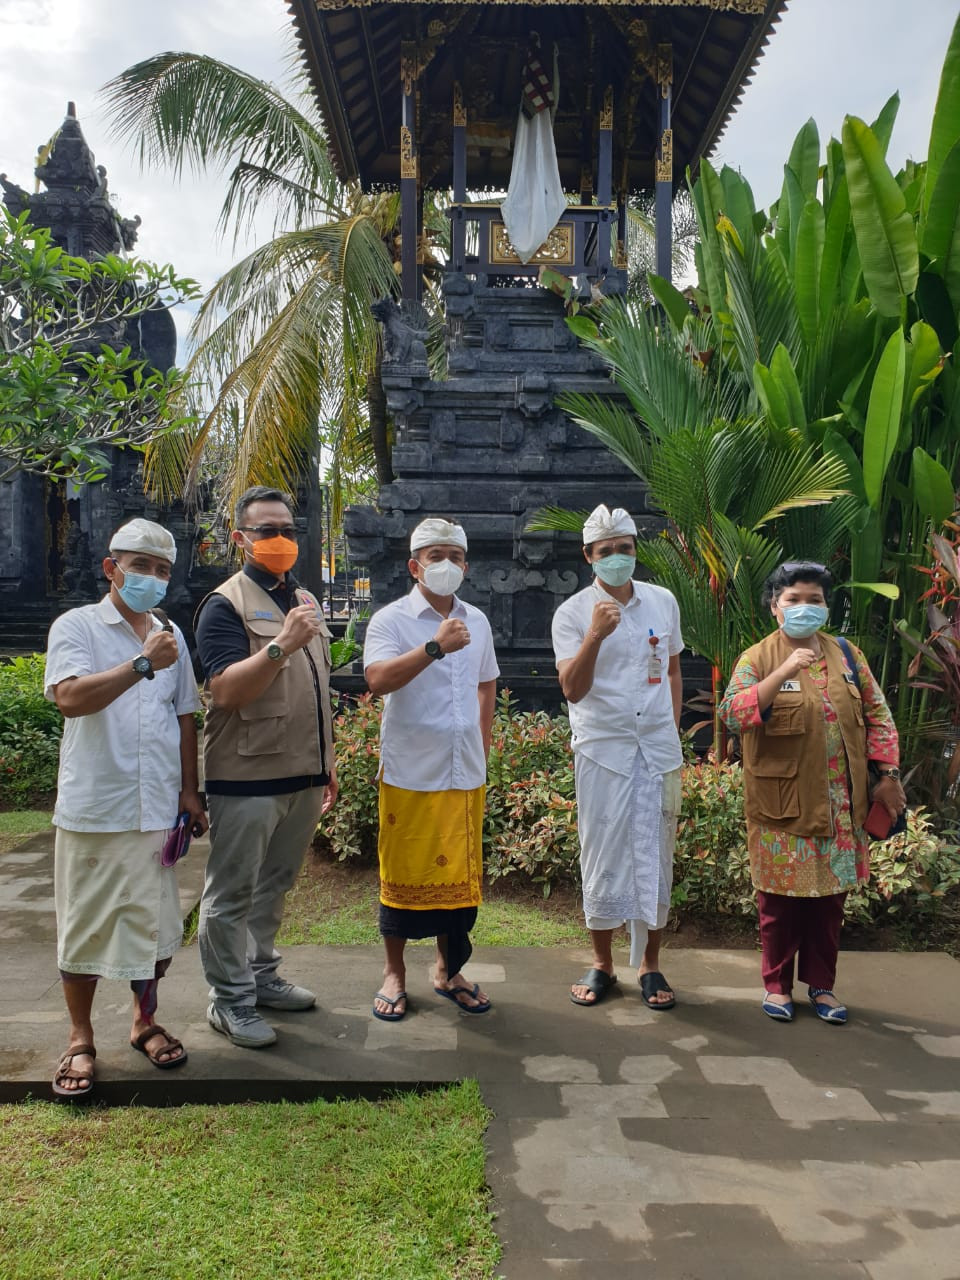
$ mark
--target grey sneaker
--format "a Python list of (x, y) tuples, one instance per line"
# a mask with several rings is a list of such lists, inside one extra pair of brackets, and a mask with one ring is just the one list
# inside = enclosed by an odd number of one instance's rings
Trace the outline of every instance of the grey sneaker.
[(276, 977), (269, 982), (258, 986), (256, 1003), (265, 1007), (289, 1011), (302, 1011), (313, 1007), (316, 1003), (316, 995), (307, 989), (290, 983), (279, 977)]
[(213, 1029), (227, 1036), (232, 1043), (241, 1047), (258, 1048), (269, 1046), (277, 1041), (276, 1031), (265, 1022), (251, 1005), (241, 1005), (229, 1006), (212, 1002), (207, 1009), (207, 1019)]

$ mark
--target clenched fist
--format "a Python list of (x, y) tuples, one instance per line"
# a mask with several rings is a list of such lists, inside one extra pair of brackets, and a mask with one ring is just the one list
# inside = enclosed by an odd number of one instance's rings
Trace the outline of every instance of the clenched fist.
[(612, 601), (600, 601), (595, 604), (593, 610), (590, 630), (601, 640), (606, 638), (616, 629), (621, 619), (621, 608)]
[(466, 624), (457, 619), (447, 618), (441, 624), (433, 638), (438, 643), (444, 654), (455, 652), (464, 648), (470, 643), (470, 634)]
[(143, 645), (142, 654), (149, 659), (154, 670), (162, 670), (175, 664), (178, 656), (178, 648), (174, 633), (163, 630), (153, 630), (148, 635)]
[(808, 667), (817, 660), (819, 655), (809, 648), (798, 648), (793, 650), (790, 656), (781, 666), (781, 671), (783, 678), (791, 678)]
[(321, 623), (315, 606), (311, 604), (303, 604), (294, 607), (288, 612), (283, 626), (275, 641), (288, 655), (305, 647), (321, 630)]

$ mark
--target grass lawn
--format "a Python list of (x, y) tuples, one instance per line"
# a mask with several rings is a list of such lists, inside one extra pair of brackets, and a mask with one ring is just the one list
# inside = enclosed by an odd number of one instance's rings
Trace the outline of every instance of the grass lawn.
[(316, 1280), (479, 1280), (492, 1276), (500, 1249), (491, 1226), (484, 1172), (483, 1133), (489, 1118), (474, 1081), (421, 1096), (400, 1096), (382, 1103), (356, 1102), (101, 1110), (32, 1103), (0, 1109), (0, 1274), (7, 1280), (134, 1280), (182, 1276), (197, 1280), (272, 1280), (276, 1277)]
[(52, 813), (47, 811), (29, 810), (25, 811), (0, 811), (0, 853), (10, 850), (22, 839), (50, 828)]
[[(303, 871), (287, 898), (278, 945), (309, 944), (356, 944), (377, 945), (382, 941), (378, 929), (378, 876), (375, 868), (337, 862), (309, 853)], [(585, 936), (578, 894), (570, 890), (558, 891), (546, 900), (536, 888), (526, 888), (514, 883), (499, 882), (486, 887), (476, 926), (470, 933), (474, 946), (583, 946)], [(434, 945), (430, 939), (421, 945)]]

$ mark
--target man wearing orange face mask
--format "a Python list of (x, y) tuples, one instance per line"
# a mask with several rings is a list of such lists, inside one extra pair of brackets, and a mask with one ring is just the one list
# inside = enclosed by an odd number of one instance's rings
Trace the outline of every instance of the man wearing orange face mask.
[(197, 617), (196, 638), (209, 696), (204, 729), (205, 787), (209, 802), (211, 846), (200, 910), (199, 949), (210, 992), (208, 1022), (237, 1045), (256, 1049), (276, 1042), (276, 1032), (260, 1015), (259, 1008), (299, 1011), (314, 1007), (315, 993), (281, 979), (277, 971), (281, 958), (274, 945), (286, 894), (297, 878), (320, 816), (334, 804), (337, 788), (329, 694), (329, 632), (318, 605), (290, 574), (299, 554), (289, 497), (276, 490), (259, 486), (247, 490), (237, 504), (232, 540), (244, 551), (244, 566), (202, 602)]

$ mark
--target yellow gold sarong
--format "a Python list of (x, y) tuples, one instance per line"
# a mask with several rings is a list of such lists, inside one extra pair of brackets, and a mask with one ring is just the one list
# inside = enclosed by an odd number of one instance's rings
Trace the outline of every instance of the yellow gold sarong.
[(481, 900), (482, 856), (482, 832), (485, 786), (466, 791), (417, 792), (392, 786), (381, 781), (379, 787), (379, 832), (378, 847), (381, 883), (380, 900), (385, 906), (409, 910), (454, 909), (478, 906)]

